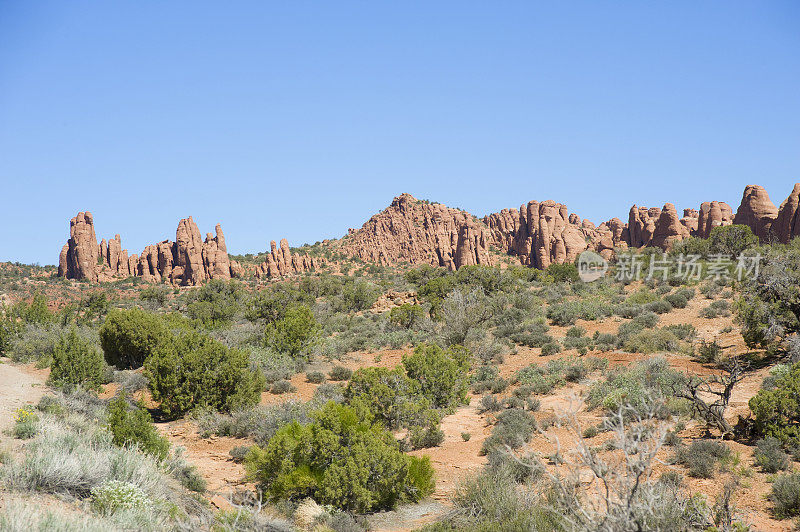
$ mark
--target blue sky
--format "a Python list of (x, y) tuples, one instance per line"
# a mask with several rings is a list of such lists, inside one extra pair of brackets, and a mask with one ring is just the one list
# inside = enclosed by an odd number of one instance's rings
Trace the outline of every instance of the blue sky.
[(0, 203), (4, 228), (0, 233), (0, 259), (53, 264), (68, 234), (68, 221), (77, 211), (92, 210), (99, 237), (121, 233), (124, 247), (137, 254), (146, 244), (174, 237), (178, 219), (192, 214), (204, 234), (221, 221), (231, 253), (257, 252), (284, 236), (293, 245), (341, 236), (405, 191), (481, 215), (532, 200), (554, 199), (594, 222), (626, 216), (631, 203), (657, 207), (670, 200), (680, 209), (717, 198), (738, 205), (745, 184), (763, 184), (778, 205), (800, 178), (800, 2), (390, 2), (16, 1), (0, 0)]

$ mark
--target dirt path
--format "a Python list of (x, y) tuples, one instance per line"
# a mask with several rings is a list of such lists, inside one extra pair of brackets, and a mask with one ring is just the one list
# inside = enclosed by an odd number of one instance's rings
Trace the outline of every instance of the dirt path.
[(45, 377), (35, 370), (22, 366), (12, 365), (8, 359), (2, 358), (0, 362), (0, 431), (3, 431), (13, 425), (12, 413), (24, 405), (35, 405), (46, 392)]

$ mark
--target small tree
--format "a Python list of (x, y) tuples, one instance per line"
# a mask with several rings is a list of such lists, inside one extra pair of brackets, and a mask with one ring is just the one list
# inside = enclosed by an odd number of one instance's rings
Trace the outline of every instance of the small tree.
[(721, 254), (726, 255), (734, 259), (742, 252), (758, 245), (759, 241), (748, 225), (735, 225), (713, 227), (709, 235), (709, 250), (711, 254)]
[(213, 279), (194, 292), (191, 297), (191, 301), (187, 306), (187, 313), (193, 318), (202, 321), (204, 325), (211, 327), (220, 327), (228, 324), (242, 308), (243, 291), (239, 283), (233, 280), (227, 282), (219, 279)]
[(104, 367), (103, 358), (94, 344), (79, 337), (76, 331), (73, 327), (66, 336), (62, 335), (53, 352), (53, 358), (48, 383), (57, 387), (81, 386), (93, 390), (99, 390), (104, 380)]
[(161, 402), (160, 407), (168, 417), (177, 417), (197, 407), (206, 407), (226, 411), (256, 404), (264, 385), (264, 376), (259, 372), (249, 370), (249, 358), (245, 352), (227, 347), (206, 335), (190, 332), (182, 334), (173, 341), (159, 346), (145, 362), (145, 371), (154, 400)]
[(251, 478), (259, 483), (267, 496), (274, 500), (311, 498), (323, 504), (329, 504), (341, 509), (360, 512), (391, 508), (399, 501), (417, 501), (434, 491), (433, 470), (427, 457), (421, 458), (407, 456), (400, 452), (397, 442), (389, 432), (360, 415), (353, 408), (330, 402), (313, 415), (314, 421), (306, 426), (293, 422), (278, 430), (263, 449), (254, 445), (245, 457), (245, 466)]
[(136, 308), (129, 310), (111, 310), (99, 332), (101, 345), (104, 352), (106, 361), (120, 369), (135, 369), (142, 366), (148, 356), (161, 345), (170, 341), (172, 336), (168, 328), (158, 316)]
[(276, 351), (287, 354), (294, 358), (306, 356), (308, 349), (317, 333), (319, 327), (310, 308), (305, 305), (296, 305), (287, 310), (285, 316), (281, 319), (268, 325), (266, 329), (266, 339), (267, 345)]
[(749, 406), (754, 415), (754, 430), (760, 436), (771, 436), (777, 438), (785, 445), (796, 445), (800, 440), (800, 363), (796, 363), (784, 374), (776, 378), (773, 389), (761, 389), (749, 402)]
[(422, 344), (416, 347), (412, 356), (404, 356), (402, 362), (406, 370), (408, 377), (418, 382), (421, 394), (430, 400), (435, 408), (452, 410), (459, 404), (465, 403), (469, 385), (469, 374), (471, 359), (471, 355), (467, 349), (461, 346), (452, 346), (445, 350), (434, 344)]

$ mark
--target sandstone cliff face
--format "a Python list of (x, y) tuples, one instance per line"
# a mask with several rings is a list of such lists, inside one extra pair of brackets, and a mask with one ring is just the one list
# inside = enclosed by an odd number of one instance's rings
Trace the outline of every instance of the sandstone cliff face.
[(552, 263), (571, 262), (583, 251), (592, 247), (592, 241), (600, 242), (606, 234), (610, 235), (606, 240), (612, 247), (613, 233), (606, 228), (599, 229), (587, 221), (582, 222), (577, 215), (568, 213), (567, 205), (548, 200), (543, 202), (532, 201), (516, 210), (508, 209), (486, 216), (483, 221), (489, 227), (491, 244), (502, 252), (517, 256), (522, 264), (544, 269)]
[(388, 208), (372, 217), (358, 230), (351, 230), (342, 243), (341, 249), (346, 254), (366, 261), (385, 265), (406, 262), (413, 264), (427, 264), (446, 267), (453, 270), (463, 265), (474, 264), (492, 264), (489, 252), (489, 235), (487, 229), (470, 214), (438, 204), (432, 204), (421, 201), (408, 194), (402, 194), (394, 199)]
[(692, 235), (701, 238), (707, 238), (714, 227), (731, 225), (733, 222), (733, 215), (732, 208), (726, 202), (711, 201), (711, 202), (702, 202), (698, 216), (698, 225), (696, 230)]
[(178, 285), (197, 285), (209, 279), (229, 279), (242, 269), (239, 265), (229, 260), (221, 226), (217, 224), (215, 237), (208, 233), (205, 242), (201, 240), (199, 230), (191, 217), (179, 221), (175, 242), (165, 241), (146, 246), (140, 255), (133, 254), (129, 256), (127, 250), (123, 249), (120, 234), (108, 241), (103, 238), (98, 246), (91, 213), (80, 213), (70, 221), (70, 238), (62, 249), (59, 259), (58, 275), (71, 279), (86, 279), (92, 281), (104, 281), (132, 276), (138, 276), (149, 282), (167, 282)]
[(735, 224), (747, 225), (752, 229), (753, 233), (763, 241), (768, 240), (771, 233), (771, 227), (778, 214), (778, 210), (771, 201), (766, 191), (763, 187), (756, 185), (748, 185), (745, 189), (741, 203), (732, 222)]
[[(596, 226), (554, 201), (532, 201), (516, 209), (507, 209), (485, 216), (482, 221), (463, 211), (418, 200), (408, 194), (400, 195), (383, 211), (373, 216), (358, 230), (351, 229), (346, 237), (336, 244), (337, 251), (364, 261), (387, 265), (404, 263), (440, 266), (453, 270), (466, 265), (490, 265), (496, 262), (497, 253), (513, 256), (523, 265), (542, 268), (554, 263), (572, 262), (584, 250), (591, 249), (610, 259), (615, 250), (653, 246), (667, 250), (686, 237), (707, 238), (714, 227), (736, 224), (746, 224), (764, 242), (775, 240), (785, 242), (800, 234), (800, 186), (799, 182), (778, 209), (762, 186), (748, 185), (735, 215), (729, 204), (717, 201), (703, 202), (698, 209), (684, 208), (682, 218), (673, 204), (667, 203), (663, 208), (631, 206), (626, 223), (615, 217)], [(229, 259), (222, 229), (218, 224), (214, 234), (208, 233), (204, 240), (191, 217), (180, 221), (174, 242), (166, 240), (146, 247), (139, 256), (123, 250), (120, 235), (98, 245), (91, 213), (81, 212), (70, 222), (70, 238), (60, 252), (58, 274), (67, 278), (100, 281), (134, 275), (152, 282), (167, 282), (179, 285), (197, 285), (209, 279), (226, 279), (244, 275), (244, 267)], [(281, 278), (321, 268), (326, 263), (323, 259), (292, 253), (286, 240), (282, 239), (279, 247), (274, 241), (264, 263), (247, 267), (260, 278)]]
[(289, 245), (287, 239), (281, 239), (279, 248), (274, 240), (270, 243), (271, 251), (267, 255), (265, 262), (256, 266), (255, 273), (258, 278), (278, 278), (290, 276), (295, 274), (317, 270), (325, 264), (325, 260), (320, 258), (314, 258), (307, 255), (301, 255), (296, 253), (292, 253)]
[(783, 243), (788, 243), (794, 237), (800, 235), (800, 223), (798, 211), (800, 204), (800, 183), (797, 183), (788, 197), (781, 205), (774, 223), (772, 225), (772, 229), (779, 241)]
[(88, 212), (79, 212), (70, 222), (70, 238), (62, 249), (59, 262), (59, 274), (72, 279), (98, 281), (99, 249), (95, 233), (92, 214)]

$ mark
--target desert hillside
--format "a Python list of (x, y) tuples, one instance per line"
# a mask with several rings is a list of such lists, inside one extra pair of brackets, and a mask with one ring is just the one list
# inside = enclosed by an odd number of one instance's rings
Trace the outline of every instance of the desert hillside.
[[(615, 246), (602, 277), (589, 281), (572, 261), (555, 261), (540, 270), (534, 258), (499, 262), (495, 251), (485, 259), (450, 248), (463, 263), (430, 265), (431, 242), (459, 241), (456, 220), (498, 243), (498, 221), (481, 222), (463, 213), (400, 196), (392, 206), (424, 221), (406, 226), (382, 213), (335, 245), (338, 255), (326, 257), (282, 243), (249, 262), (283, 274), (264, 276), (251, 269), (233, 277), (221, 230), (186, 247), (180, 227), (194, 233), (191, 220), (181, 222), (176, 241), (156, 248), (177, 250), (171, 273), (156, 277), (103, 275), (121, 255), (116, 244), (96, 247), (97, 278), (67, 279), (58, 268), (4, 263), (0, 269), (1, 320), (0, 410), (3, 414), (1, 521), (8, 528), (30, 521), (84, 529), (333, 530), (626, 530), (635, 525), (648, 530), (789, 530), (800, 509), (795, 393), (798, 377), (795, 302), (800, 261), (797, 241), (762, 238), (747, 224), (713, 222), (706, 238), (686, 234), (666, 246)], [(389, 227), (415, 248), (394, 248), (390, 238), (377, 254), (350, 259), (348, 253)], [(77, 220), (66, 254), (93, 252), (91, 216)], [(439, 224), (434, 240), (420, 239), (429, 224)], [(787, 199), (770, 228), (787, 217)], [(311, 256), (319, 267), (294, 268)]]

